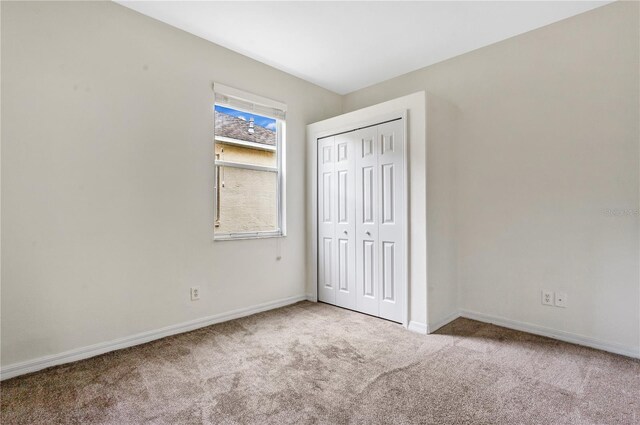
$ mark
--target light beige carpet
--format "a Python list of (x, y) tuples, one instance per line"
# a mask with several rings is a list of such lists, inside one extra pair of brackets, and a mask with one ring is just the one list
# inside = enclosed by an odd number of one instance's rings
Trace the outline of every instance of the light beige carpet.
[(393, 323), (327, 305), (305, 302), (241, 319), (5, 381), (1, 385), (1, 424), (47, 424), (62, 423), (97, 424), (422, 424), (640, 424), (640, 361), (460, 318), (430, 337), (412, 333)]

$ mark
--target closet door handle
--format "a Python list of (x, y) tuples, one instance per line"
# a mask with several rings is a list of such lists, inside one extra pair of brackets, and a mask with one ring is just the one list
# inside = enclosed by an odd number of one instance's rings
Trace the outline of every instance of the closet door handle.
[(348, 231), (346, 230), (345, 229), (343, 233), (346, 235), (348, 234)]
[(370, 231), (366, 231), (366, 235), (368, 236), (372, 236), (371, 235)]

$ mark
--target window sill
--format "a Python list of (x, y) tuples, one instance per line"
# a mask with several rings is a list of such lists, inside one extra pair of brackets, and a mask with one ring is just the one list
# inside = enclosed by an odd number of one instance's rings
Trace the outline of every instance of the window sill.
[(255, 234), (244, 234), (226, 235), (228, 234), (222, 235), (214, 235), (213, 238), (214, 242), (223, 241), (246, 240), (264, 239), (279, 238), (283, 238), (287, 236), (279, 232), (277, 233)]

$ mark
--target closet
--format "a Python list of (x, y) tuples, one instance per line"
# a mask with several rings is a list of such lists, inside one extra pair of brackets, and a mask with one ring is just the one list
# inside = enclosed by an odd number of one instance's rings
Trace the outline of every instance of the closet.
[(320, 301), (398, 322), (403, 322), (406, 296), (406, 248), (405, 151), (404, 118), (390, 121), (323, 138), (317, 139), (317, 209), (318, 297)]

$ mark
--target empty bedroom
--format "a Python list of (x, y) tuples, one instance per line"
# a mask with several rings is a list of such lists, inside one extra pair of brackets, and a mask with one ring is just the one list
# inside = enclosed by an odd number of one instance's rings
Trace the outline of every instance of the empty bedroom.
[(640, 424), (640, 1), (7, 1), (0, 2), (0, 424), (501, 424)]

